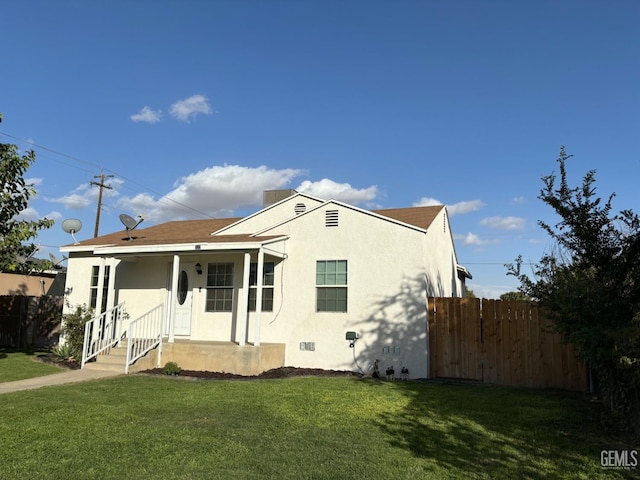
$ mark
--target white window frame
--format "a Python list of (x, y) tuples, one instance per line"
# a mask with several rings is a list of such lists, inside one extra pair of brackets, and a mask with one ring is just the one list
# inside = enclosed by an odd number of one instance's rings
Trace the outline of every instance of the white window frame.
[(348, 260), (316, 260), (316, 312), (346, 313), (348, 310)]

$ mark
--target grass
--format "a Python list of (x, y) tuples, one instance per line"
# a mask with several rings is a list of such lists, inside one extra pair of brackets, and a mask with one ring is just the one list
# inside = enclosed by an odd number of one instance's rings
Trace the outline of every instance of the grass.
[(47, 352), (34, 351), (14, 350), (0, 349), (0, 383), (8, 382), (47, 375), (64, 371), (61, 368), (40, 362), (36, 360), (37, 356)]
[(612, 446), (584, 425), (591, 421), (594, 407), (581, 396), (496, 387), (448, 385), (427, 383), (366, 381), (350, 378), (300, 378), (253, 381), (193, 381), (143, 376), (129, 376), (2, 395), (0, 478), (77, 479), (133, 478), (138, 479), (376, 479), (383, 478), (406, 479), (576, 479), (625, 478), (627, 471), (601, 469), (599, 451)]

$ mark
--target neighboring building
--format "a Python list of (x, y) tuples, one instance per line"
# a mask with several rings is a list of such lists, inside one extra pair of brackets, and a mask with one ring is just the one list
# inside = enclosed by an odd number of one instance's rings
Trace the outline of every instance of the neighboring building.
[(0, 273), (0, 295), (16, 295), (33, 296), (37, 297), (42, 296), (62, 296), (64, 292), (65, 275), (64, 271), (46, 271), (30, 274), (4, 273)]
[[(369, 211), (336, 201), (324, 201), (298, 192), (288, 192), (280, 201), (276, 192), (265, 192), (266, 207), (249, 217), (170, 222), (138, 230), (113, 233), (61, 248), (69, 255), (66, 288), (69, 307), (85, 304), (104, 311), (124, 302), (128, 318), (113, 326), (112, 339), (130, 335), (132, 320), (161, 315), (162, 363), (175, 360), (183, 369), (218, 370), (251, 375), (272, 367), (285, 366), (364, 371), (378, 358), (381, 372), (392, 366), (399, 378), (401, 367), (409, 368), (409, 378), (427, 377), (428, 366), (427, 296), (462, 296), (468, 272), (458, 264), (445, 206), (419, 207)], [(148, 356), (155, 359), (159, 353), (153, 350)]]

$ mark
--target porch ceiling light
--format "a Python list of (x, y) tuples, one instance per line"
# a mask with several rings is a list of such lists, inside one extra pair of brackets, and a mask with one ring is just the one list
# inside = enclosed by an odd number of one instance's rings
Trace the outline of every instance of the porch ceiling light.
[(196, 263), (195, 268), (198, 275), (201, 275), (203, 272), (202, 267), (200, 263)]

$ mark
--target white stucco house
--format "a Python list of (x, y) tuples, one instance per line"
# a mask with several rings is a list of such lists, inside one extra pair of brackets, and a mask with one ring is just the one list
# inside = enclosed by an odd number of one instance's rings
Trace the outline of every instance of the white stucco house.
[(392, 366), (398, 378), (403, 367), (409, 370), (409, 378), (425, 378), (428, 374), (427, 296), (463, 296), (465, 279), (471, 276), (458, 262), (445, 206), (415, 207), (370, 211), (333, 200), (327, 201), (293, 191), (265, 191), (265, 198), (285, 197), (244, 218), (174, 221), (136, 230), (124, 230), (66, 246), (60, 249), (69, 256), (66, 281), (67, 309), (84, 304), (104, 313), (88, 326), (85, 338), (85, 368), (109, 365), (119, 355), (126, 358), (116, 367), (134, 371), (174, 361), (183, 369), (223, 371), (248, 375), (282, 366), (367, 371), (377, 358), (381, 372)]

